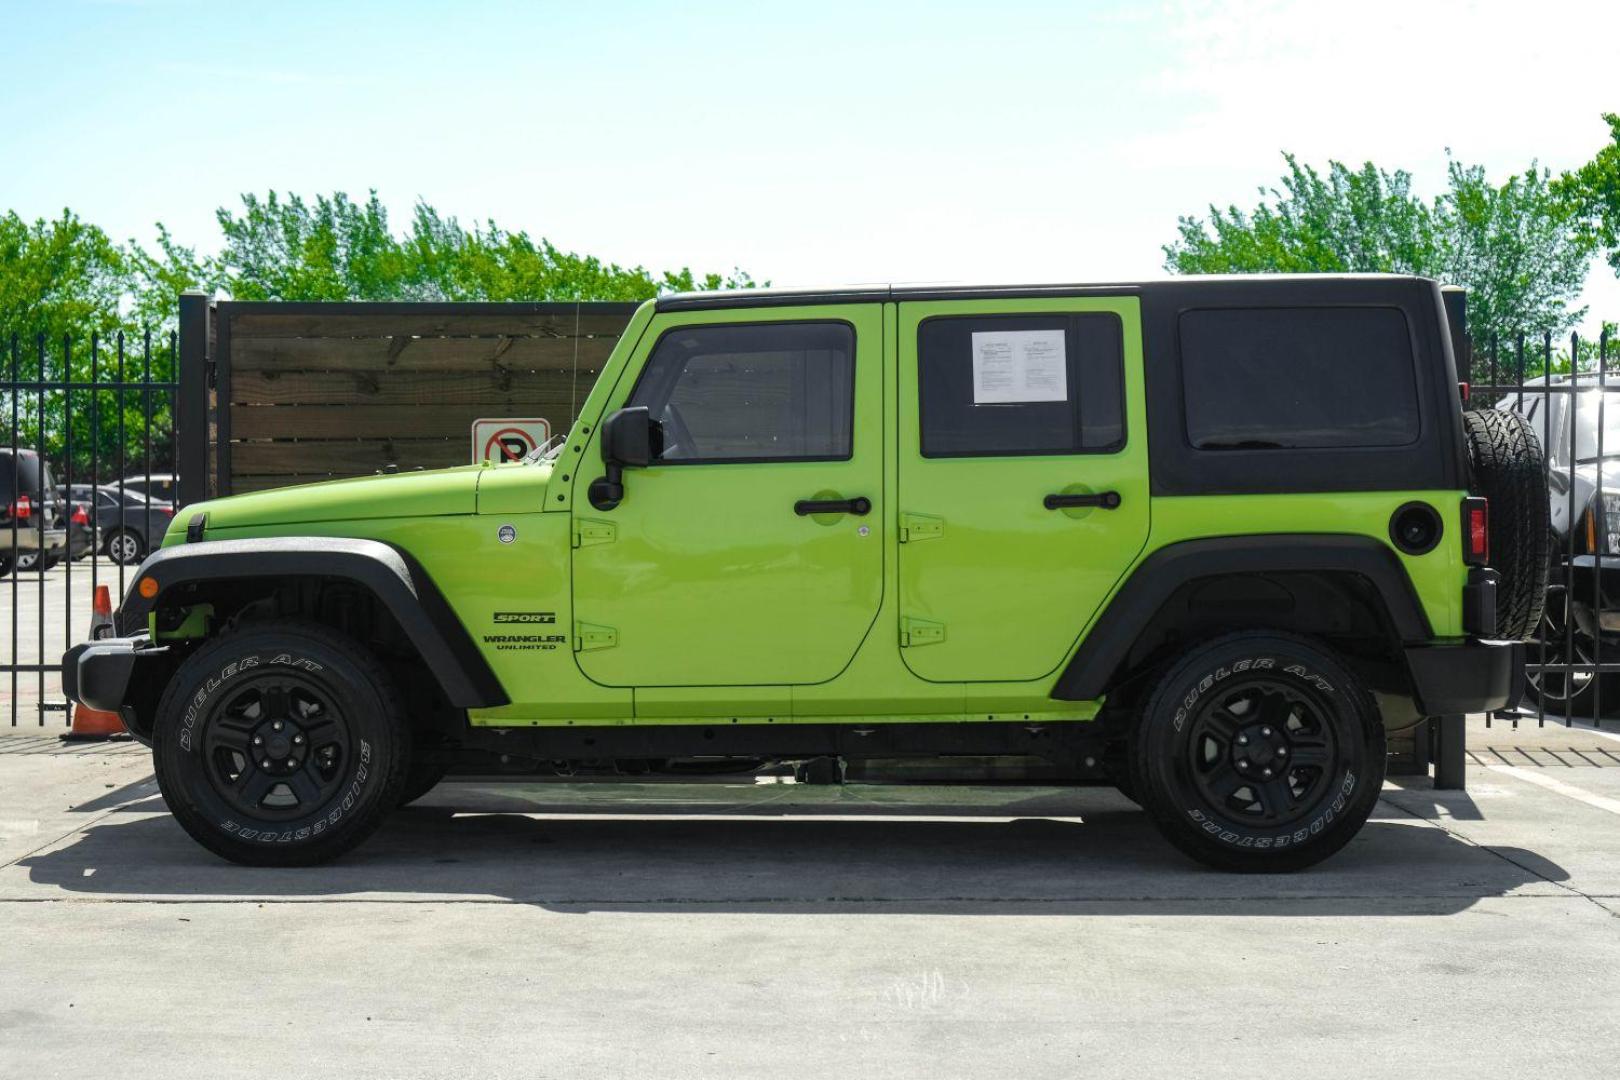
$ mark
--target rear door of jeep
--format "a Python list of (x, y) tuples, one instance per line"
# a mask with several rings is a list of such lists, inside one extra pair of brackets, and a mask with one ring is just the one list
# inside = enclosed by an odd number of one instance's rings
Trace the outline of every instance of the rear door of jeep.
[(1133, 296), (1057, 296), (1019, 299), (903, 299), (899, 306), (899, 549), (900, 645), (907, 668), (924, 679), (943, 682), (1036, 680), (1054, 672), (1072, 651), (1078, 635), (1146, 543), (1150, 518), (1139, 301)]

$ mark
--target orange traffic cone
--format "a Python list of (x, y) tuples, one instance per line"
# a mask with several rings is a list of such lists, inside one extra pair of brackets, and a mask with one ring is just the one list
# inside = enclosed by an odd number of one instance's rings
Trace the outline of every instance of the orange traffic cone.
[[(127, 729), (118, 713), (92, 709), (76, 703), (70, 703), (71, 726), (69, 731), (61, 736), (62, 741), (80, 741), (103, 740), (127, 734)], [(98, 585), (95, 591), (89, 635), (91, 640), (99, 639), (113, 624), (109, 585)]]

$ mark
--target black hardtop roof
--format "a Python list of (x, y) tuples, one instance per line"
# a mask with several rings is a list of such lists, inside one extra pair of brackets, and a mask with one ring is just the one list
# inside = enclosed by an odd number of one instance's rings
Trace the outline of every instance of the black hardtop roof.
[(1256, 300), (1285, 303), (1308, 299), (1318, 302), (1338, 290), (1347, 299), (1387, 292), (1391, 285), (1406, 284), (1432, 289), (1437, 285), (1432, 279), (1392, 274), (1247, 274), (1243, 275), (1194, 275), (1132, 282), (981, 285), (901, 284), (863, 285), (823, 288), (768, 288), (670, 294), (655, 301), (659, 311), (761, 307), (816, 304), (870, 303), (936, 300), (1011, 299), (1097, 295), (1143, 295), (1157, 292), (1192, 294), (1221, 292), (1225, 303), (1236, 293), (1254, 292)]

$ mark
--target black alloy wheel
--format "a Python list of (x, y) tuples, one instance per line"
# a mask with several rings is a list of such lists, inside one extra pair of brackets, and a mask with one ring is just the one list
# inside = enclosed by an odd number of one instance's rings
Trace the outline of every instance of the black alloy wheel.
[(222, 699), (203, 723), (204, 753), (210, 782), (221, 799), (244, 817), (274, 820), (304, 814), (328, 801), (342, 780), (353, 752), (350, 726), (341, 709), (322, 686), (295, 673), (273, 671), (253, 678)]
[(1287, 871), (1312, 865), (1347, 844), (1364, 823), (1378, 797), (1385, 769), (1385, 728), (1368, 689), (1347, 665), (1319, 644), (1288, 633), (1254, 631), (1228, 635), (1192, 649), (1167, 667), (1143, 706), (1130, 748), (1134, 793), (1166, 838), (1190, 856), (1219, 869), (1248, 872)]
[(361, 842), (399, 804), (411, 750), (406, 712), (389, 670), (362, 644), (328, 627), (304, 620), (290, 619), (244, 624), (203, 645), (180, 666), (166, 688), (155, 717), (153, 744), (155, 770), (164, 799), (180, 824), (205, 847), (230, 860), (251, 865), (307, 865), (328, 860)]

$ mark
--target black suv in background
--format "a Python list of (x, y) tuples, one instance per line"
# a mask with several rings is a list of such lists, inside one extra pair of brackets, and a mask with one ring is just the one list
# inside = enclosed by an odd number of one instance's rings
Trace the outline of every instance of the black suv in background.
[(34, 565), (42, 571), (50, 569), (65, 555), (67, 548), (67, 504), (58, 496), (47, 464), (33, 450), (0, 448), (0, 575), (11, 573), (18, 559), (26, 555), (34, 556)]

